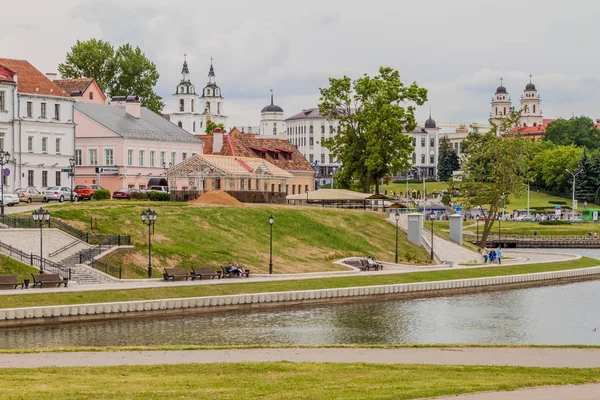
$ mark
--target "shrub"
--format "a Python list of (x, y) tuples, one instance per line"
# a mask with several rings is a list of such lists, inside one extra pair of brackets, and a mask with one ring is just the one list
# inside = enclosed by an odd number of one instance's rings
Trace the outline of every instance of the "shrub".
[(170, 194), (165, 192), (154, 191), (150, 191), (149, 193), (148, 191), (148, 199), (151, 201), (170, 201)]
[(548, 201), (549, 204), (560, 205), (565, 205), (568, 203), (565, 201)]
[(148, 200), (148, 193), (144, 192), (134, 192), (132, 193), (131, 194), (131, 199), (134, 200)]
[(93, 197), (94, 200), (106, 200), (111, 198), (111, 195), (109, 190), (105, 189), (99, 189), (94, 192)]
[(441, 202), (445, 205), (449, 205), (451, 201), (451, 197), (450, 194), (446, 193), (442, 196)]
[[(423, 180), (421, 179), (409, 179), (408, 182), (414, 184), (414, 183), (418, 183), (419, 184), (423, 182)], [(406, 179), (403, 179), (399, 180), (393, 180), (393, 183), (400, 184), (406, 184)], [(437, 180), (435, 179), (425, 179), (425, 182), (437, 182)]]
[(543, 225), (570, 225), (571, 223), (571, 222), (564, 220), (544, 220), (546, 221), (542, 221), (538, 224)]

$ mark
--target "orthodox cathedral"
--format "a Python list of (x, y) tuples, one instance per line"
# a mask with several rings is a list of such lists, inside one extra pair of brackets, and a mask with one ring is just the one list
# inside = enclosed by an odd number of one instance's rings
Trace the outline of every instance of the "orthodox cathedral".
[[(521, 127), (536, 127), (543, 126), (543, 117), (541, 107), (541, 99), (534, 84), (532, 83), (530, 74), (530, 82), (526, 86), (520, 101), (520, 110), (522, 110), (520, 121)], [(501, 85), (497, 88), (491, 103), (492, 109), (490, 115), (490, 121), (498, 125), (505, 116), (510, 114), (510, 112), (513, 108), (507, 89), (503, 85), (503, 80), (501, 77)]]
[(206, 125), (209, 120), (217, 124), (223, 124), (227, 130), (227, 123), (228, 117), (224, 111), (224, 98), (220, 89), (216, 82), (216, 77), (211, 57), (211, 62), (208, 74), (207, 82), (200, 95), (196, 93), (195, 87), (190, 80), (190, 73), (186, 58), (184, 61), (181, 73), (182, 77), (173, 96), (175, 103), (175, 108), (176, 112), (169, 114), (170, 121), (188, 132), (192, 134), (206, 134)]

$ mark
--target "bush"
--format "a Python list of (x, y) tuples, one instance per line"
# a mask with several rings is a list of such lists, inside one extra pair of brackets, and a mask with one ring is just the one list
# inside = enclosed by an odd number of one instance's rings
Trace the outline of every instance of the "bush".
[(564, 220), (544, 220), (546, 221), (542, 221), (538, 224), (543, 225), (570, 225), (571, 223), (571, 222)]
[(445, 205), (449, 205), (451, 201), (451, 197), (450, 194), (446, 193), (442, 196), (441, 202)]
[(170, 194), (166, 192), (155, 191), (152, 191), (148, 192), (148, 199), (151, 201), (170, 201)]
[(148, 200), (148, 193), (144, 192), (134, 192), (132, 193), (131, 194), (131, 199), (134, 200)]
[(105, 189), (99, 189), (94, 192), (93, 196), (92, 196), (94, 200), (106, 200), (111, 198), (111, 195), (109, 190)]
[(565, 201), (548, 201), (549, 204), (560, 205), (565, 205), (568, 203)]
[[(418, 184), (423, 182), (423, 180), (421, 179), (409, 179), (408, 182), (413, 184), (417, 183)], [(393, 180), (393, 183), (400, 184), (404, 184), (406, 183), (406, 179), (402, 180)], [(437, 182), (437, 180), (435, 179), (425, 179), (425, 182)]]

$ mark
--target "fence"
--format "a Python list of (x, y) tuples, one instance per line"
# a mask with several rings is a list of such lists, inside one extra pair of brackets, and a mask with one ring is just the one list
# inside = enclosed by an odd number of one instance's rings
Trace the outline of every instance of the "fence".
[(93, 259), (91, 262), (90, 266), (93, 268), (119, 279), (122, 279), (122, 268), (113, 266), (105, 262), (99, 260)]
[(194, 200), (200, 196), (204, 192), (200, 190), (170, 190), (169, 194), (170, 194), (170, 201), (185, 202)]
[(29, 265), (39, 268), (41, 273), (48, 272), (59, 275), (63, 278), (71, 279), (71, 275), (72, 271), (71, 268), (65, 267), (44, 258), (40, 258), (40, 256), (26, 253), (2, 242), (0, 242), (0, 251), (12, 258)]
[[(94, 246), (88, 249), (84, 250), (79, 253), (79, 262), (83, 264), (94, 260), (94, 258), (113, 247), (124, 245), (126, 245), (120, 240), (126, 238), (121, 235), (114, 235), (103, 238), (105, 239)], [(128, 241), (126, 244), (129, 244)]]

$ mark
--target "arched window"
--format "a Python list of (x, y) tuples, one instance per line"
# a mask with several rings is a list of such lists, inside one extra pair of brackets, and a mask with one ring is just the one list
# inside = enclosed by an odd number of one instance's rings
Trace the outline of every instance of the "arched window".
[(205, 107), (208, 112), (212, 111), (210, 109), (210, 102), (206, 102)]
[(196, 132), (196, 122), (193, 122), (193, 132)]
[(537, 125), (537, 123), (533, 123), (533, 126), (536, 127)]
[(325, 127), (323, 124), (321, 127), (321, 134), (324, 134), (325, 132)]
[(184, 86), (180, 87), (180, 93), (184, 93), (184, 87), (182, 87)]
[(220, 102), (218, 102), (217, 105), (217, 114), (220, 115)]
[(504, 111), (503, 115), (506, 115), (506, 107), (504, 107)]
[(215, 92), (215, 95), (218, 96), (220, 95), (220, 91), (218, 88)]
[(536, 107), (534, 103), (533, 108), (533, 112), (535, 115), (536, 109)]
[(313, 131), (313, 127), (311, 124), (309, 128), (309, 133), (311, 134), (315, 133)]
[(273, 135), (277, 135), (277, 129), (275, 126), (273, 129)]
[(191, 112), (194, 112), (195, 106), (195, 102), (193, 98), (191, 101)]
[(496, 106), (495, 111), (495, 115), (498, 115), (498, 109)]
[(184, 99), (180, 99), (179, 102), (179, 106), (180, 112), (183, 112), (184, 110)]
[(182, 127), (182, 122), (180, 121), (179, 120), (178, 125), (181, 129)]
[(525, 123), (523, 123), (523, 127), (527, 127), (527, 124)]
[(340, 133), (341, 132), (341, 128), (339, 125), (337, 128), (337, 133)]

